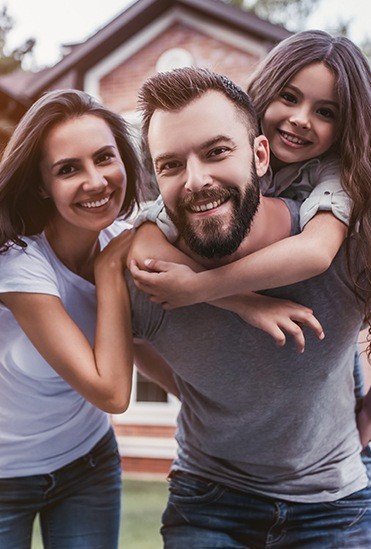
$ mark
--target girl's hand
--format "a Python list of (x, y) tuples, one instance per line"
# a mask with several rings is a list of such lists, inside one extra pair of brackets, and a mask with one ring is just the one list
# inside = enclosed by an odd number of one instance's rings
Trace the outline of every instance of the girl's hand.
[(231, 298), (225, 298), (216, 302), (220, 306), (227, 308), (237, 314), (246, 322), (251, 325), (264, 331), (272, 336), (277, 346), (283, 346), (286, 342), (286, 334), (292, 336), (296, 344), (298, 352), (303, 353), (305, 349), (305, 339), (302, 326), (305, 326), (313, 330), (317, 337), (321, 340), (325, 337), (321, 325), (314, 315), (312, 310), (302, 305), (287, 300), (275, 298), (254, 293), (246, 295), (234, 296)]
[(148, 294), (152, 302), (161, 304), (165, 310), (171, 309), (196, 303), (203, 301), (200, 289), (197, 286), (197, 274), (188, 266), (160, 260), (149, 259), (144, 261), (145, 265), (150, 271), (141, 270), (133, 259), (130, 263), (130, 269), (135, 285), (141, 290)]
[(97, 257), (94, 264), (94, 268), (96, 283), (101, 275), (103, 277), (108, 272), (114, 270), (124, 271), (126, 267), (126, 262), (134, 234), (134, 230), (125, 230), (118, 236), (112, 239), (109, 243)]

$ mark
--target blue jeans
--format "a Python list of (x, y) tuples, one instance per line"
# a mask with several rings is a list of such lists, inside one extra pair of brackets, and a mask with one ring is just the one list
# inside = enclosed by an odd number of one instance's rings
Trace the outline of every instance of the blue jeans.
[(39, 514), (44, 547), (48, 549), (115, 549), (118, 545), (118, 534), (120, 521), (121, 471), (120, 459), (114, 434), (111, 428), (89, 453), (67, 465), (50, 474), (0, 479), (0, 549), (29, 549), (31, 545), (32, 529), (35, 516)]
[(161, 529), (165, 549), (269, 549), (371, 549), (371, 487), (367, 488), (335, 502), (309, 504), (276, 500), (234, 490), (199, 477), (180, 472), (170, 474), (170, 494), (168, 504), (163, 514), (163, 525)]

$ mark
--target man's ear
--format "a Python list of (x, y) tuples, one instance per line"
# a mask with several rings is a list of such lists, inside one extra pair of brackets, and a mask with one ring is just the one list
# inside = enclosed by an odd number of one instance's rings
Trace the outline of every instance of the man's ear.
[(269, 166), (270, 157), (270, 153), (269, 144), (267, 139), (264, 135), (260, 135), (254, 139), (254, 158), (257, 175), (261, 177), (265, 174)]

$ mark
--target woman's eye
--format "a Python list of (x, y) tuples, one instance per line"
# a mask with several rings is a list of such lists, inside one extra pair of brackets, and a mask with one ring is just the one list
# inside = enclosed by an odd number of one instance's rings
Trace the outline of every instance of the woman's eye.
[(294, 103), (296, 102), (296, 98), (295, 95), (289, 92), (283, 92), (282, 91), (281, 96), (285, 101), (292, 103)]
[(335, 118), (335, 114), (333, 110), (328, 108), (319, 108), (317, 112), (322, 116), (326, 118), (332, 119)]
[(58, 175), (70, 175), (74, 173), (75, 173), (76, 169), (73, 165), (65, 165), (61, 167), (58, 172)]
[(112, 153), (110, 153), (106, 152), (108, 153), (103, 153), (98, 156), (97, 159), (97, 163), (103, 163), (111, 160), (114, 156)]

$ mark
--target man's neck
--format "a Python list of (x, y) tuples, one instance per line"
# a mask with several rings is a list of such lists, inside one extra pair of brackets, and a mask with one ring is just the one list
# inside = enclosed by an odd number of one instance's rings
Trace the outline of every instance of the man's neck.
[(275, 242), (290, 236), (291, 230), (291, 216), (288, 208), (283, 200), (276, 198), (270, 198), (262, 196), (250, 230), (241, 243), (238, 249), (233, 254), (220, 258), (206, 259), (193, 252), (185, 243), (181, 238), (177, 243), (177, 247), (197, 262), (207, 268), (213, 268), (227, 264), (246, 256)]

